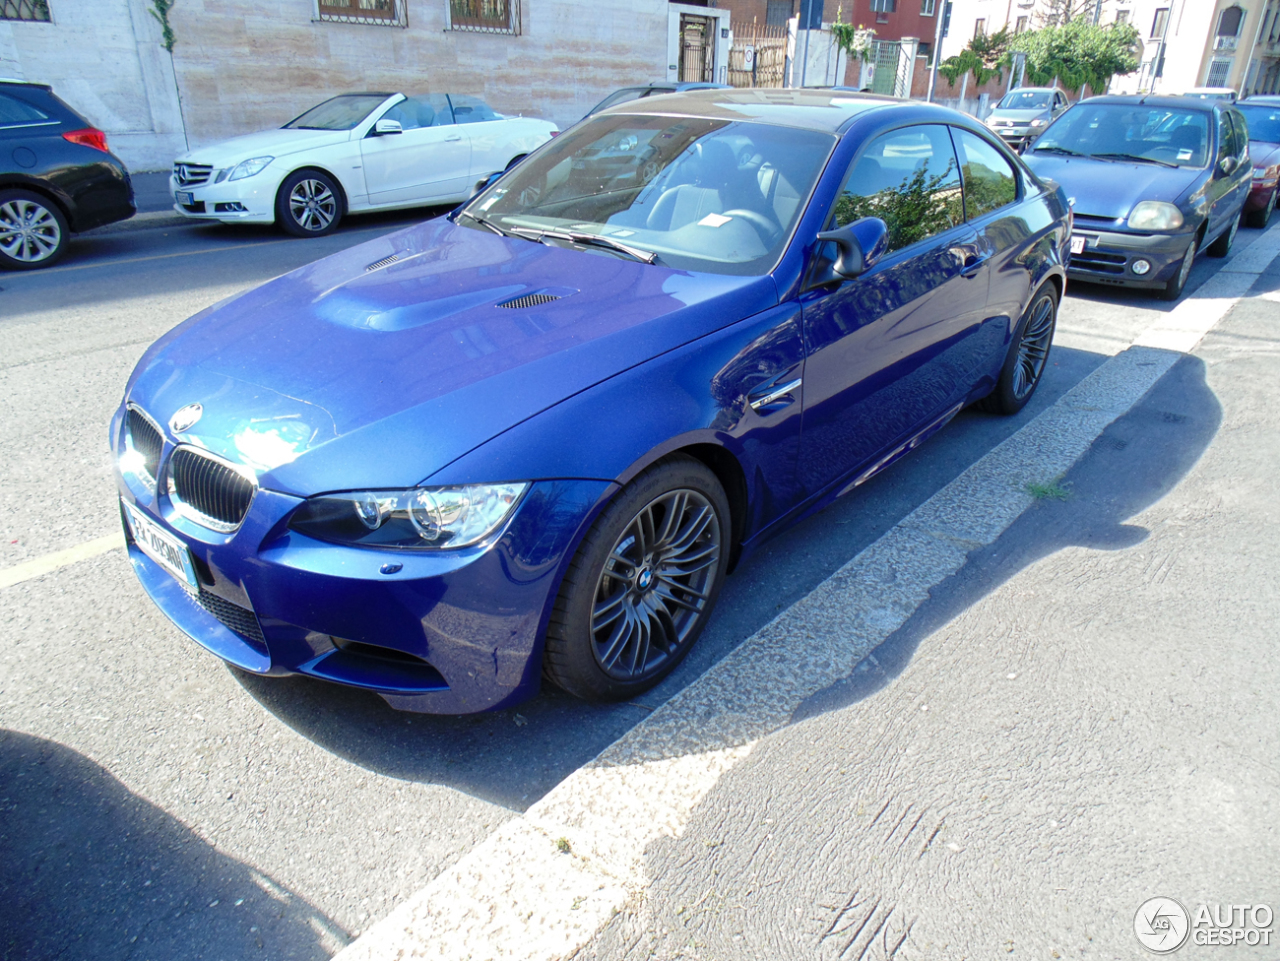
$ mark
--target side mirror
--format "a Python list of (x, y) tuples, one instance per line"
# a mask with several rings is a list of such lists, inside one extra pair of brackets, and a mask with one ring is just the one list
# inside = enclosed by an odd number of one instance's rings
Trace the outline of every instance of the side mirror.
[(498, 171), (491, 174), (475, 183), (470, 197), (474, 197), (485, 190), (499, 179), (507, 171)]
[(872, 268), (886, 252), (888, 244), (888, 226), (880, 218), (866, 217), (842, 227), (817, 234), (817, 241), (835, 243), (839, 252), (833, 267), (834, 274), (843, 279), (853, 279)]
[(1224, 175), (1229, 175), (1236, 169), (1237, 163), (1234, 157), (1228, 156), (1219, 161), (1218, 166), (1219, 171)]
[(391, 119), (381, 119), (376, 122), (373, 132), (375, 136), (394, 135), (403, 133), (402, 124), (398, 121)]

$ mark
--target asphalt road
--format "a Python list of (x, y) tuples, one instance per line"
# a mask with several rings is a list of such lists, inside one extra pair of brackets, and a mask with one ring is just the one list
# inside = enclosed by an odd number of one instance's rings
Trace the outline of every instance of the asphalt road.
[[(1169, 305), (1137, 293), (1079, 288), (1064, 303), (1050, 368), (1033, 404), (1015, 419), (965, 413), (912, 456), (777, 541), (731, 577), (698, 648), (665, 684), (633, 704), (591, 708), (552, 691), (515, 710), (462, 719), (396, 714), (377, 697), (302, 679), (259, 679), (236, 675), (181, 635), (147, 601), (119, 550), (0, 591), (0, 614), (9, 628), (0, 659), (0, 846), (0, 901), (17, 907), (0, 913), (0, 955), (27, 958), (324, 958), (577, 768), (1097, 367)], [(104, 428), (130, 370), (149, 342), (187, 316), (252, 284), (419, 219), (421, 214), (354, 218), (332, 237), (300, 242), (267, 229), (181, 226), (84, 235), (53, 270), (0, 276), (0, 451), (6, 467), (0, 494), (0, 569), (111, 533), (119, 524)], [(1193, 270), (1191, 288), (1204, 281), (1221, 263), (1204, 259)], [(1258, 235), (1241, 230), (1239, 249)]]

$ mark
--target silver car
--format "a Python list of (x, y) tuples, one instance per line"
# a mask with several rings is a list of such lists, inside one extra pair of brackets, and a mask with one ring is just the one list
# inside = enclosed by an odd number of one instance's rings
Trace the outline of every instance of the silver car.
[(1038, 137), (1045, 127), (1070, 105), (1062, 89), (1039, 87), (1024, 87), (1009, 92), (998, 104), (986, 121), (987, 125), (1011, 147), (1019, 152)]

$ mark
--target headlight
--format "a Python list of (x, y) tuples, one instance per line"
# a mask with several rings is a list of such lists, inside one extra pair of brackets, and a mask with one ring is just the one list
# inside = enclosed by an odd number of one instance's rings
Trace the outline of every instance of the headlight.
[(231, 181), (248, 178), (262, 171), (275, 157), (265, 156), (250, 159), (242, 162), (233, 168), (227, 179)]
[(1130, 214), (1127, 223), (1130, 228), (1138, 230), (1174, 230), (1184, 225), (1181, 211), (1172, 204), (1155, 201), (1142, 201), (1135, 205)]
[(1253, 167), (1253, 179), (1265, 179), (1267, 175), (1267, 169), (1264, 167)]
[(1046, 125), (1048, 121), (1042, 118), (1038, 118), (1031, 121), (1030, 126), (1035, 128), (1042, 127)]
[(424, 488), (396, 491), (362, 491), (311, 497), (295, 514), (289, 525), (295, 531), (322, 540), (366, 548), (385, 549), (450, 549), (466, 547), (482, 541), (497, 529), (510, 514), (528, 487), (527, 483)]

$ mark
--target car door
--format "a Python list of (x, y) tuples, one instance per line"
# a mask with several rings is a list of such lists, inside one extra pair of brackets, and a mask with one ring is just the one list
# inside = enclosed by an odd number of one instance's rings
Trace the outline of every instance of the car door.
[(1239, 211), (1247, 199), (1252, 183), (1252, 165), (1249, 153), (1249, 142), (1247, 124), (1243, 116), (1239, 111), (1233, 109), (1226, 112), (1230, 120), (1232, 128), (1231, 154), (1234, 159), (1235, 166), (1231, 178), (1234, 183), (1231, 204), (1229, 210)]
[(889, 251), (872, 269), (853, 280), (841, 282), (829, 276), (829, 252), (820, 253), (801, 301), (807, 353), (804, 380), (804, 414), (800, 474), (807, 491), (815, 493), (837, 483), (852, 483), (875, 462), (955, 407), (973, 383), (961, 384), (970, 366), (960, 358), (968, 349), (965, 343), (983, 314), (987, 290), (986, 264), (979, 262), (975, 229), (965, 222), (958, 164), (946, 124), (901, 127), (873, 139), (851, 164), (835, 204), (830, 225), (842, 225), (867, 216), (878, 216), (889, 225)]
[[(30, 171), (49, 162), (50, 156), (42, 156), (50, 145), (47, 139), (57, 133), (62, 123), (60, 119), (49, 115), (25, 99), (0, 92), (0, 170)], [(59, 141), (64, 147), (65, 142)]]
[[(443, 202), (465, 196), (471, 188), (470, 140), (462, 128), (455, 124), (447, 97), (436, 94), (408, 98), (392, 105), (376, 120), (361, 143), (361, 155), (371, 205)], [(400, 123), (403, 132), (379, 135), (376, 130), (378, 120), (394, 120)]]
[[(993, 350), (1020, 316), (1031, 295), (1032, 275), (1026, 264), (1026, 255), (1035, 231), (1049, 225), (1042, 210), (1029, 210), (1021, 202), (1026, 189), (1015, 167), (995, 145), (973, 131), (951, 127), (962, 176), (966, 220), (976, 229), (977, 261), (985, 265), (988, 276), (987, 300), (983, 321), (992, 323), (993, 328), (971, 343), (979, 351), (972, 359), (977, 367), (994, 354), (983, 352)], [(1036, 215), (1045, 222), (1033, 223), (1028, 219)]]
[(1068, 107), (1068, 103), (1065, 95), (1060, 92), (1055, 92), (1052, 111), (1052, 117), (1056, 117)]
[[(1209, 222), (1206, 236), (1210, 241), (1225, 229), (1232, 212), (1238, 213), (1240, 202), (1237, 197), (1238, 172), (1235, 168), (1238, 164), (1231, 121), (1227, 110), (1214, 111), (1215, 131), (1215, 148), (1213, 166), (1205, 188), (1209, 203)], [(1232, 166), (1230, 170), (1224, 170), (1224, 165)]]
[(512, 158), (509, 146), (513, 122), (496, 114), (488, 104), (474, 96), (450, 94), (449, 98), (455, 122), (465, 132), (471, 141), (470, 178), (472, 182), (504, 169), (506, 165)]

